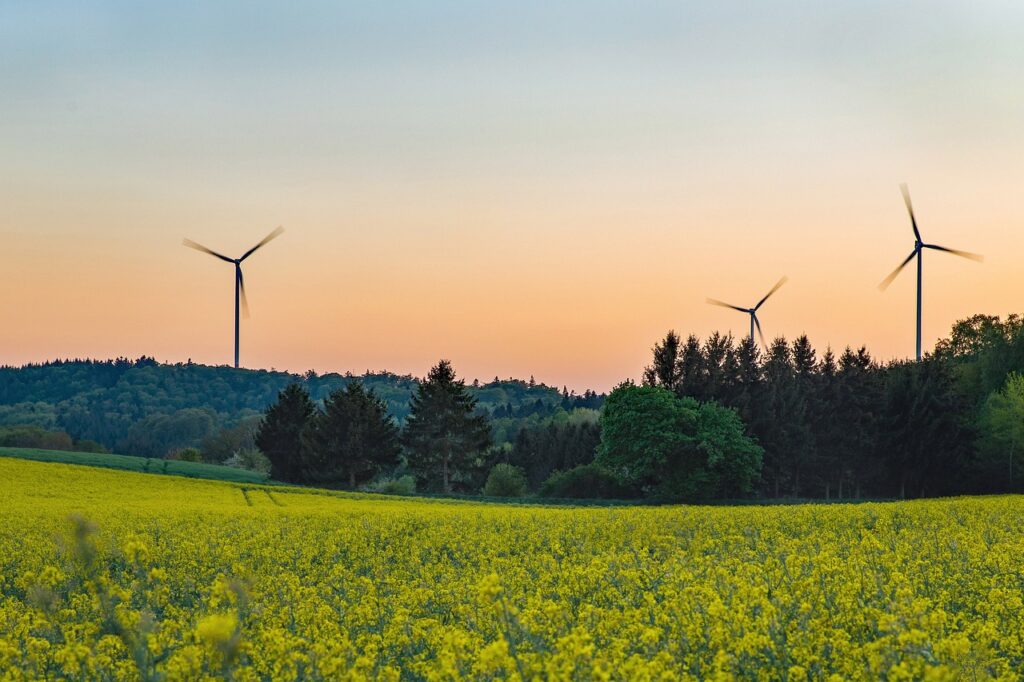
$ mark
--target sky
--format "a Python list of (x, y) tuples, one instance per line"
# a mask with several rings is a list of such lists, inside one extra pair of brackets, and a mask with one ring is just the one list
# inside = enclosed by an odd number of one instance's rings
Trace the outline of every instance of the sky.
[(0, 13), (0, 365), (69, 357), (153, 356), (165, 362), (231, 363), (233, 350), (233, 267), (180, 245), (186, 237), (233, 257), (282, 224), (287, 231), (244, 264), (252, 317), (242, 322), (243, 367), (346, 372), (384, 369), (421, 376), (442, 357), (467, 379), (516, 376), (583, 391), (638, 377), (666, 330), (703, 337), (715, 330), (748, 333), (745, 315), (705, 304), (708, 297), (751, 306), (784, 274), (791, 278), (759, 314), (767, 337), (807, 334), (818, 349), (865, 345), (881, 360), (914, 354), (914, 276), (910, 268), (883, 294), (876, 286), (914, 247), (898, 184), (908, 182), (924, 240), (985, 255), (983, 264), (929, 251), (924, 262), (924, 344), (927, 349), (967, 315), (1022, 313), (1024, 225), (1024, 5), (1018, 2), (529, 2), (63, 2), (4, 0)]

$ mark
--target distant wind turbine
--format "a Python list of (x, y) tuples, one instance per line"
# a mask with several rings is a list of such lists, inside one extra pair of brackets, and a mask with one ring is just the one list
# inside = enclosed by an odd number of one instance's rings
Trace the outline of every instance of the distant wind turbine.
[(241, 263), (263, 246), (281, 234), (284, 230), (279, 226), (257, 244), (246, 252), (239, 258), (233, 259), (216, 252), (202, 245), (188, 239), (183, 239), (183, 245), (213, 256), (226, 262), (231, 263), (235, 266), (235, 301), (234, 324), (234, 367), (239, 368), (239, 332), (240, 326), (239, 319), (240, 309), (248, 319), (249, 313), (245, 292), (244, 280), (241, 267)]
[(770, 297), (784, 284), (789, 280), (784, 275), (756, 305), (751, 308), (745, 308), (726, 303), (709, 297), (706, 302), (710, 304), (733, 309), (750, 315), (750, 339), (752, 345), (754, 342), (754, 337), (755, 325), (762, 345), (766, 345), (759, 321), (756, 314), (758, 310), (765, 302)]
[(908, 257), (887, 277), (879, 284), (879, 288), (884, 291), (912, 259), (917, 258), (917, 299), (916, 322), (916, 357), (919, 362), (922, 356), (922, 254), (924, 249), (932, 249), (949, 253), (980, 262), (984, 259), (980, 255), (923, 242), (916, 221), (907, 185), (901, 183), (900, 188), (909, 213), (915, 238), (914, 248)]

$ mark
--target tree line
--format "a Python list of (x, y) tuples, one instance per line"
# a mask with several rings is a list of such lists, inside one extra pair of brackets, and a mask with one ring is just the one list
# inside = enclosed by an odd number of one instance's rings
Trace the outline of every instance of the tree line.
[(477, 401), (468, 392), (464, 382), (457, 380), (451, 363), (441, 360), (417, 387), (411, 401), (409, 414), (401, 431), (381, 399), (358, 382), (352, 382), (332, 393), (318, 407), (301, 384), (292, 384), (282, 391), (276, 403), (269, 407), (256, 435), (256, 444), (271, 462), (271, 477), (282, 481), (345, 486), (354, 489), (384, 474), (415, 476), (426, 488), (448, 493), (465, 485), (467, 478), (491, 445), (490, 427), (486, 415), (477, 412)]
[(488, 412), (481, 410), (449, 362), (441, 360), (417, 386), (406, 422), (400, 430), (380, 399), (356, 381), (336, 391), (318, 406), (299, 383), (282, 390), (276, 403), (268, 408), (254, 440), (270, 462), (272, 478), (295, 483), (390, 490), (402, 479), (410, 481), (398, 491), (465, 492), (507, 497), (536, 493), (551, 497), (653, 497), (672, 500), (749, 494), (760, 470), (762, 450), (745, 432), (737, 413), (716, 403), (678, 397), (662, 387), (619, 386), (608, 398), (600, 414), (584, 407), (542, 426), (520, 430), (513, 444), (494, 445)]
[(1017, 462), (1024, 438), (1024, 326), (1020, 318), (1013, 315), (1004, 321), (992, 316), (976, 316), (957, 323), (949, 336), (921, 361), (877, 362), (865, 348), (847, 348), (837, 356), (828, 347), (820, 354), (803, 335), (790, 342), (778, 337), (764, 351), (746, 339), (737, 342), (731, 335), (714, 334), (703, 340), (691, 335), (685, 339), (670, 331), (653, 349), (652, 363), (643, 374), (644, 385), (662, 387), (676, 395), (714, 402), (733, 409), (743, 420), (746, 432), (765, 452), (758, 491), (761, 497), (857, 498), (862, 497), (913, 497), (978, 492), (1018, 491), (1024, 478)]
[[(133, 360), (64, 360), (13, 367), (0, 367), (0, 427), (37, 427), (51, 433), (63, 432), (75, 442), (94, 442), (113, 452), (150, 457), (175, 456), (185, 449), (198, 449), (205, 460), (219, 462), (254, 447), (252, 440), (253, 423), (284, 387), (299, 382), (317, 403), (349, 383), (358, 382), (381, 399), (399, 427), (406, 421), (419, 378), (384, 371), (349, 374), (307, 372), (302, 374), (204, 365), (193, 363), (162, 364), (149, 356)], [(522, 428), (533, 428), (558, 415), (582, 407), (598, 408), (604, 397), (589, 390), (579, 395), (531, 380), (493, 378), (491, 382), (471, 381), (466, 388), (477, 401), (478, 409), (490, 416), (495, 444), (511, 443)], [(223, 448), (234, 443), (232, 452)]]

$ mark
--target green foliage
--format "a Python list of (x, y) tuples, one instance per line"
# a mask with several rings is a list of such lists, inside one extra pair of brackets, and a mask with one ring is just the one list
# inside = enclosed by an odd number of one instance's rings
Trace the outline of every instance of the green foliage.
[(689, 442), (696, 425), (695, 402), (690, 399), (678, 399), (667, 388), (622, 384), (609, 394), (601, 418), (601, 440), (596, 461), (619, 474), (628, 483), (651, 489), (676, 469), (680, 455)]
[[(360, 376), (308, 372), (302, 375), (271, 371), (208, 366), (191, 363), (161, 364), (146, 356), (134, 361), (122, 358), (109, 361), (76, 360), (0, 368), (0, 425), (35, 425), (50, 430), (62, 429), (76, 439), (90, 439), (116, 451), (147, 451), (141, 454), (162, 455), (163, 443), (144, 443), (144, 427), (131, 434), (136, 440), (129, 442), (131, 427), (154, 415), (173, 415), (182, 409), (197, 408), (210, 413), (214, 423), (201, 448), (206, 455), (221, 462), (238, 449), (214, 445), (215, 453), (206, 453), (206, 440), (216, 439), (219, 431), (229, 430), (251, 417), (261, 415), (287, 385), (299, 382), (316, 404), (347, 384), (357, 381), (386, 403), (387, 410), (399, 426), (404, 425), (418, 381), (412, 376), (383, 372), (368, 372)], [(493, 382), (466, 387), (469, 394), (476, 398), (479, 411), (490, 413), (495, 420), (494, 441), (512, 441), (522, 424), (542, 421), (561, 409), (569, 412), (576, 408), (599, 409), (603, 397), (589, 391), (579, 396), (534, 382), (495, 378)], [(201, 444), (175, 439), (168, 449)]]
[(710, 475), (703, 481), (711, 486), (711, 494), (715, 497), (742, 497), (751, 493), (759, 477), (762, 466), (763, 449), (752, 439), (744, 434), (744, 426), (738, 414), (733, 410), (713, 402), (698, 404), (697, 426), (695, 444), (702, 457), (701, 465)]
[(256, 436), (262, 419), (262, 415), (253, 415), (243, 418), (236, 424), (222, 428), (204, 439), (200, 447), (205, 461), (216, 462), (224, 462), (241, 451), (256, 448)]
[(91, 453), (21, 448), (8, 448), (0, 447), (0, 456), (11, 457), (36, 461), (92, 466), (154, 474), (165, 474), (196, 478), (248, 483), (258, 483), (265, 482), (267, 477), (256, 472), (212, 464), (153, 459), (106, 453)]
[(441, 360), (419, 385), (413, 398), (403, 437), (403, 443), (407, 450), (409, 467), (429, 489), (452, 492), (454, 482), (459, 482), (468, 478), (473, 461), (484, 453), (490, 444), (490, 429), (486, 415), (476, 414), (476, 401), (468, 392), (463, 381), (455, 379), (455, 373), (449, 361)]
[(492, 497), (520, 497), (526, 494), (527, 484), (525, 474), (521, 468), (505, 463), (498, 463), (491, 470), (487, 478), (483, 491), (485, 495)]
[(184, 462), (199, 462), (203, 460), (200, 452), (197, 448), (184, 448), (169, 454), (168, 459), (176, 460)]
[(50, 431), (34, 425), (0, 426), (0, 447), (17, 447), (56, 450), (73, 450), (73, 443), (71, 437), (66, 433), (58, 431)]
[(593, 461), (600, 438), (600, 428), (597, 421), (598, 413), (592, 410), (575, 410), (570, 415), (561, 410), (544, 424), (520, 430), (510, 451), (503, 455), (505, 461), (525, 469), (530, 488), (535, 489), (556, 470), (567, 470)]
[(125, 449), (129, 453), (145, 457), (162, 458), (173, 451), (185, 448), (197, 448), (203, 440), (214, 431), (214, 415), (209, 410), (194, 408), (185, 408), (170, 414), (155, 413), (134, 424), (129, 431)]
[(309, 420), (302, 434), (303, 477), (306, 481), (330, 484), (345, 483), (352, 489), (383, 471), (393, 469), (398, 463), (400, 451), (398, 429), (387, 412), (385, 403), (356, 381), (333, 393), (325, 400), (323, 410), (318, 410)]
[(223, 462), (224, 466), (244, 469), (258, 473), (268, 477), (271, 470), (271, 464), (268, 458), (259, 450), (255, 448), (244, 448), (237, 451)]
[[(0, 425), (23, 425), (36, 426), (46, 430), (58, 430), (58, 416), (56, 408), (53, 404), (40, 401), (38, 402), (23, 402), (7, 405), (0, 404)], [(0, 370), (0, 376), (2, 376), (2, 370)]]
[(713, 403), (701, 404), (689, 397), (678, 398), (664, 387), (623, 385), (616, 388), (607, 399), (601, 419), (601, 441), (598, 451), (597, 463), (608, 468), (630, 485), (636, 486), (648, 493), (676, 499), (696, 499), (731, 493), (748, 493), (761, 468), (761, 448), (743, 433), (742, 422), (733, 411)]
[(901, 498), (909, 494), (917, 496), (945, 493), (950, 480), (955, 478), (949, 474), (961, 472), (970, 454), (971, 433), (962, 396), (957, 393), (950, 363), (943, 358), (931, 356), (919, 362), (909, 362), (893, 365), (888, 372), (882, 407), (880, 446), (884, 455), (893, 489)]
[(611, 471), (594, 462), (578, 466), (566, 471), (556, 471), (540, 485), (539, 495), (543, 497), (573, 499), (627, 499), (635, 497), (635, 492), (627, 486)]
[(403, 495), (411, 495), (416, 493), (416, 479), (411, 475), (406, 474), (398, 478), (386, 478), (379, 481), (370, 487), (370, 491), (382, 494)]
[(301, 482), (303, 475), (302, 450), (302, 434), (307, 424), (314, 415), (315, 408), (307, 392), (301, 385), (296, 383), (288, 386), (279, 393), (277, 402), (268, 407), (256, 435), (255, 441), (257, 446), (271, 462), (271, 477), (276, 480), (290, 482)]
[[(1017, 372), (1010, 372), (1002, 388), (990, 394), (983, 407), (979, 419), (982, 434), (979, 443), (980, 458), (979, 465), (996, 487), (1006, 490), (1018, 490), (1015, 481), (1021, 478), (1019, 461), (1020, 451), (1024, 446), (1024, 375)], [(1002, 480), (1002, 485), (994, 482)]]

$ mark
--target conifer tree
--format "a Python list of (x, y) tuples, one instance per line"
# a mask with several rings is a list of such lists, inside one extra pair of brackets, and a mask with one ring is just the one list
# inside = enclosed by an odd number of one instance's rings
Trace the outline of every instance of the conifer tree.
[(384, 471), (392, 469), (398, 464), (400, 450), (398, 428), (387, 412), (385, 403), (370, 390), (366, 390), (360, 381), (352, 381), (325, 398), (323, 410), (314, 415), (303, 434), (303, 466), (307, 480), (323, 483), (345, 483), (351, 489)]
[(699, 401), (706, 400), (705, 392), (705, 361), (700, 341), (696, 336), (691, 334), (687, 339), (680, 354), (679, 363), (679, 382), (675, 392), (679, 395), (692, 397)]
[(482, 455), (490, 443), (490, 428), (485, 416), (475, 414), (476, 401), (467, 391), (463, 381), (457, 381), (450, 362), (442, 359), (419, 385), (411, 401), (410, 412), (403, 435), (403, 442), (408, 452), (408, 465), (428, 487), (451, 493), (453, 480), (457, 480), (460, 474), (466, 474), (475, 457)]
[(301, 435), (308, 422), (315, 412), (315, 407), (306, 390), (299, 383), (292, 383), (279, 393), (277, 402), (268, 407), (258, 429), (255, 442), (257, 446), (271, 462), (271, 477), (276, 480), (288, 482), (302, 482), (303, 471), (301, 457), (302, 448)]
[(650, 386), (661, 386), (670, 390), (676, 390), (680, 379), (679, 366), (679, 353), (680, 339), (674, 330), (670, 330), (663, 341), (655, 345), (653, 349), (653, 364), (644, 370), (643, 384)]

